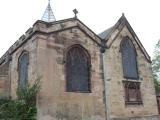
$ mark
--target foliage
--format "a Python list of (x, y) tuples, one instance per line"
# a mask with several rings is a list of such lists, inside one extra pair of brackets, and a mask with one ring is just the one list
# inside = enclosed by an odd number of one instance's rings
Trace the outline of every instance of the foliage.
[(152, 67), (154, 79), (155, 86), (156, 92), (160, 93), (160, 40), (159, 40), (155, 47), (154, 56), (152, 62)]
[(7, 99), (1, 99), (0, 102), (0, 119), (5, 120), (36, 120), (36, 115), (37, 111), (36, 104), (36, 96), (40, 88), (40, 81), (38, 78), (32, 86), (29, 86), (29, 84), (26, 88), (22, 88), (22, 87), (17, 88), (17, 98), (19, 98), (15, 100)]

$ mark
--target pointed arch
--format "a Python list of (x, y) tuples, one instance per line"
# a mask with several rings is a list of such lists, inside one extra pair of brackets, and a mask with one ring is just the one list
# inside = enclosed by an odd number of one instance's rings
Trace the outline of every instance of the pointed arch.
[(26, 87), (26, 86), (28, 82), (28, 71), (29, 57), (29, 53), (27, 51), (23, 51), (19, 57), (18, 62), (18, 71), (19, 79), (19, 83), (18, 83), (20, 87)]
[(75, 45), (71, 46), (67, 51), (66, 56), (66, 69), (67, 91), (72, 92), (90, 92), (90, 56), (86, 49), (81, 46), (82, 45)]
[(140, 78), (138, 76), (137, 59), (137, 56), (135, 48), (129, 37), (125, 37), (122, 41), (120, 47), (120, 49), (122, 57), (123, 74), (124, 77), (128, 79), (136, 79)]

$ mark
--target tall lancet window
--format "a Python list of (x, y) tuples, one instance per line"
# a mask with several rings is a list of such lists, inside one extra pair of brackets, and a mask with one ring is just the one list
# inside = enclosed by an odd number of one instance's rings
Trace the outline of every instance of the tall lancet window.
[(124, 78), (131, 79), (138, 79), (138, 75), (137, 64), (136, 51), (133, 44), (130, 40), (129, 37), (125, 37), (123, 41), (122, 39), (121, 48), (122, 58), (123, 72)]
[(27, 53), (26, 51), (22, 53), (19, 58), (18, 66), (19, 80), (19, 86), (22, 87), (26, 87), (26, 86), (28, 82), (27, 83), (28, 79), (28, 70), (29, 56), (28, 51)]
[(66, 57), (66, 71), (67, 87), (67, 91), (70, 92), (90, 92), (90, 57), (88, 53), (84, 48), (79, 45), (73, 45), (68, 51)]

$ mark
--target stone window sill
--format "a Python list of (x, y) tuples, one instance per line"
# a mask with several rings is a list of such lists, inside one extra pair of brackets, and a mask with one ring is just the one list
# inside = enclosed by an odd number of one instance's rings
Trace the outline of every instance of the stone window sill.
[(141, 101), (125, 101), (125, 104), (128, 105), (143, 105), (143, 102)]

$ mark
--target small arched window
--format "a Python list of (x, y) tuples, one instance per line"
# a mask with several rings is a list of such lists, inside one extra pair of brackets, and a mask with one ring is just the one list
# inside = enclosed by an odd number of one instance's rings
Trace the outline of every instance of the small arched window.
[(27, 83), (28, 79), (28, 69), (29, 57), (28, 52), (23, 52), (20, 56), (19, 58), (18, 65), (19, 81), (19, 86), (22, 87), (26, 87), (26, 86), (28, 82)]
[(123, 41), (122, 39), (121, 48), (122, 58), (123, 74), (125, 78), (132, 79), (138, 79), (138, 75), (137, 64), (136, 52), (133, 44), (128, 37), (125, 37)]
[(90, 57), (88, 53), (84, 48), (79, 45), (73, 45), (68, 51), (66, 57), (66, 71), (67, 87), (67, 91), (72, 92), (90, 92)]

